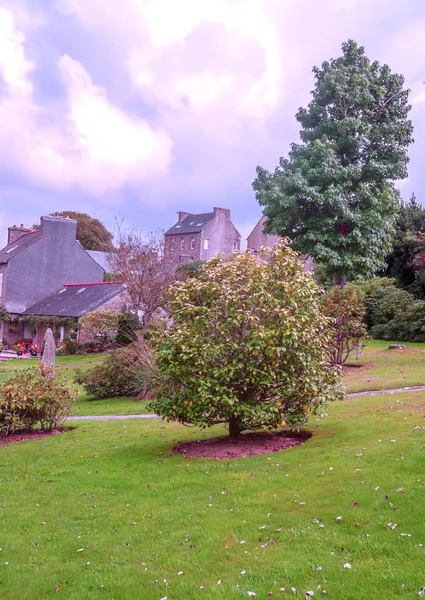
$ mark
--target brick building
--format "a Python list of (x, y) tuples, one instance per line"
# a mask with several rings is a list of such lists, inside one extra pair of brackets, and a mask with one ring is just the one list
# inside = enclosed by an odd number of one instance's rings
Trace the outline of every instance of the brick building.
[(178, 213), (178, 222), (165, 233), (164, 238), (165, 253), (168, 260), (175, 263), (182, 263), (201, 260), (206, 261), (218, 254), (228, 255), (240, 251), (240, 244), (241, 236), (230, 219), (230, 210), (215, 207), (211, 213), (194, 214), (182, 211)]

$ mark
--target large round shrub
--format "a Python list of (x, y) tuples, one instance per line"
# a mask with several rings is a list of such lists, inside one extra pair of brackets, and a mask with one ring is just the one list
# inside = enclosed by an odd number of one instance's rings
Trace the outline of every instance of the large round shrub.
[(9, 377), (0, 387), (0, 436), (5, 436), (16, 433), (30, 431), (39, 426), (44, 431), (49, 431), (61, 425), (70, 412), (76, 399), (76, 393), (68, 388), (66, 384), (57, 377), (53, 377), (51, 373), (43, 373), (42, 366), (25, 369)]
[(233, 438), (246, 429), (275, 428), (283, 424), (294, 425), (305, 422), (309, 411), (317, 413), (330, 401), (344, 396), (339, 386), (340, 369), (330, 364), (329, 357), (332, 341), (329, 321), (320, 311), (320, 290), (294, 251), (287, 246), (279, 246), (272, 250), (265, 250), (257, 255), (241, 254), (226, 258), (217, 257), (209, 261), (195, 278), (174, 284), (168, 297), (172, 321), (169, 327), (152, 339), (159, 373), (154, 382), (157, 398), (153, 405), (154, 410), (164, 418), (205, 426), (226, 422)]

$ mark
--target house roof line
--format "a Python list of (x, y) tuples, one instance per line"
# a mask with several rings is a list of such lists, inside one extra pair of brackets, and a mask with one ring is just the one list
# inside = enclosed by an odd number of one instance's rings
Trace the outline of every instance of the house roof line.
[(106, 285), (111, 285), (122, 284), (122, 282), (120, 281), (110, 281), (108, 282), (102, 282), (74, 283), (67, 283), (63, 284), (63, 287), (71, 287), (76, 286), (74, 287), (83, 286)]

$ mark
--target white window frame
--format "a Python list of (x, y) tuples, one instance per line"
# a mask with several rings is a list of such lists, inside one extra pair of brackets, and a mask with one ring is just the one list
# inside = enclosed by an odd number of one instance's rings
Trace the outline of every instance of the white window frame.
[(204, 238), (204, 244), (203, 246), (204, 250), (209, 250), (209, 238)]
[(191, 237), (190, 245), (190, 249), (193, 250), (195, 249), (195, 237)]
[(182, 252), (185, 248), (185, 242), (184, 238), (181, 238), (180, 241), (180, 249)]

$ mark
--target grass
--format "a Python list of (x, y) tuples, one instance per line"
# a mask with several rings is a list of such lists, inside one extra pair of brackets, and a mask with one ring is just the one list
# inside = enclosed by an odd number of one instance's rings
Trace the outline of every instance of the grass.
[[(82, 389), (71, 415), (78, 416), (122, 414), (143, 414), (150, 412), (147, 408), (147, 403), (143, 401), (130, 397), (120, 398), (112, 398), (93, 401), (89, 399)], [(102, 361), (106, 354), (90, 354), (88, 355), (82, 355), (61, 357), (57, 359), (57, 370), (68, 383), (69, 385), (73, 386), (77, 369), (83, 371)], [(9, 376), (16, 372), (29, 367), (33, 367), (39, 364), (39, 359), (24, 359), (20, 360), (12, 360), (0, 364), (0, 384)]]
[[(348, 393), (353, 392), (394, 388), (419, 385), (425, 385), (425, 344), (417, 343), (405, 343), (408, 348), (401, 350), (388, 350), (388, 345), (392, 342), (372, 340), (367, 348), (363, 350), (359, 361), (352, 359), (348, 362), (349, 367), (345, 370), (343, 380)], [(89, 416), (118, 414), (144, 414), (151, 412), (144, 401), (128, 397), (91, 401), (82, 390), (72, 413), (76, 416)], [(58, 365), (65, 379), (72, 385), (75, 377), (76, 369), (84, 370), (104, 359), (105, 354), (93, 354), (88, 355), (61, 357), (58, 361)], [(27, 359), (23, 360), (13, 360), (0, 364), (0, 383), (10, 374), (18, 370), (38, 364), (38, 359)]]
[[(189, 459), (171, 452), (176, 441), (217, 435), (221, 430), (216, 428), (205, 433), (159, 421), (93, 422), (80, 424), (65, 434), (0, 448), (0, 597), (6, 599), (91, 598), (160, 600), (237, 599), (252, 591), (261, 599), (271, 592), (278, 597), (293, 597), (290, 587), (296, 588), (301, 599), (309, 589), (319, 598), (324, 588), (328, 598), (363, 600), (374, 598), (414, 598), (424, 584), (425, 534), (424, 413), (423, 394), (416, 393), (351, 399), (331, 406), (327, 419), (311, 421), (312, 438), (303, 445), (274, 454), (222, 461)], [(393, 531), (387, 523), (399, 524)]]
[(351, 359), (347, 364), (351, 366), (344, 373), (344, 383), (348, 392), (386, 389), (420, 385), (425, 385), (425, 343), (412, 343), (402, 342), (407, 348), (400, 350), (389, 350), (388, 346), (394, 342), (372, 340), (367, 348), (363, 350), (359, 361)]

